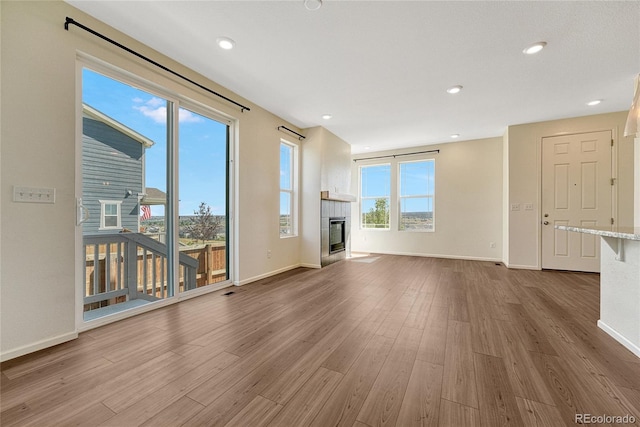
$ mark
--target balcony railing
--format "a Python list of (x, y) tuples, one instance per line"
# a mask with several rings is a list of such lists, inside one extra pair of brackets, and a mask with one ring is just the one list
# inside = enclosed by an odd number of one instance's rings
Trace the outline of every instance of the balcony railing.
[[(172, 292), (168, 285), (168, 269), (165, 245), (141, 233), (119, 233), (117, 234), (85, 235), (83, 239), (85, 266), (85, 285), (84, 306), (86, 311), (133, 300), (156, 301), (171, 296)], [(199, 260), (182, 252), (179, 255), (179, 275), (178, 292), (191, 290), (197, 287)]]

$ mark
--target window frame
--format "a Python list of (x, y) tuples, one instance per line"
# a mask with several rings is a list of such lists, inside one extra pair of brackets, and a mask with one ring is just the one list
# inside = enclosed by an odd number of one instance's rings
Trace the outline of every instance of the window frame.
[[(290, 175), (289, 180), (289, 188), (282, 188), (282, 174), (283, 170), (282, 159), (279, 160), (279, 187), (278, 222), (279, 237), (282, 239), (290, 238), (298, 236), (298, 160), (298, 145), (281, 138), (279, 146), (279, 152), (281, 152), (283, 146), (291, 150), (290, 152), (289, 171)], [(288, 234), (282, 232), (282, 227), (280, 220), (282, 215), (281, 210), (283, 193), (287, 195), (289, 199), (290, 217), (290, 228), (291, 232)]]
[[(100, 223), (99, 230), (112, 230), (121, 229), (122, 225), (121, 210), (122, 200), (99, 200), (100, 206)], [(106, 226), (106, 216), (112, 217), (115, 215), (107, 215), (106, 210), (107, 205), (111, 206), (112, 205), (116, 206), (116, 226)]]
[[(397, 230), (401, 232), (435, 232), (436, 227), (435, 216), (435, 158), (430, 158), (428, 159), (421, 159), (405, 161), (399, 161), (397, 164), (397, 183), (398, 187), (397, 194), (397, 206), (398, 210), (397, 221)], [(414, 163), (427, 163), (429, 162), (433, 163), (433, 190), (432, 194), (427, 193), (421, 194), (414, 194), (406, 196), (402, 196), (402, 165)], [(402, 216), (403, 212), (402, 207), (402, 201), (405, 199), (430, 199), (432, 208), (432, 224), (431, 228), (407, 229), (402, 229)]]
[[(359, 178), (359, 219), (358, 221), (360, 230), (373, 231), (389, 231), (392, 229), (391, 224), (392, 223), (391, 206), (392, 193), (391, 188), (392, 173), (393, 165), (389, 162), (384, 163), (379, 163), (363, 165), (359, 166), (358, 176)], [(362, 192), (363, 186), (362, 171), (366, 168), (379, 167), (382, 166), (389, 166), (389, 196), (373, 196), (365, 197)], [(363, 223), (363, 209), (364, 201), (369, 200), (375, 200), (381, 198), (386, 198), (388, 201), (388, 211), (389, 211), (387, 227), (383, 228), (373, 227), (365, 227)]]
[[(211, 119), (227, 125), (227, 228), (226, 232), (227, 244), (226, 258), (227, 279), (210, 286), (206, 286), (185, 292), (173, 292), (157, 304), (174, 303), (226, 287), (234, 283), (234, 278), (238, 277), (237, 248), (236, 243), (239, 239), (236, 214), (239, 210), (239, 185), (239, 173), (234, 161), (238, 155), (239, 125), (238, 117), (218, 109), (196, 92), (179, 88), (162, 78), (158, 79), (159, 74), (145, 77), (143, 70), (113, 62), (109, 62), (84, 52), (78, 51), (76, 57), (76, 101), (78, 106), (82, 105), (83, 82), (82, 73), (85, 68), (91, 71), (161, 98), (168, 102), (168, 117), (175, 118), (176, 124), (179, 120), (179, 109), (183, 107)], [(179, 137), (177, 127), (171, 125), (167, 132), (167, 198), (165, 208), (167, 243), (167, 281), (171, 280), (174, 285), (180, 283), (178, 258), (180, 254), (178, 239), (179, 222), (176, 213), (179, 208), (179, 189), (177, 172)], [(76, 284), (76, 323), (80, 331), (88, 329), (139, 313), (142, 308), (133, 308), (118, 314), (86, 322), (83, 317), (83, 305), (82, 291), (84, 284), (79, 280)], [(76, 108), (76, 153), (82, 153), (82, 108)], [(76, 227), (76, 255), (82, 250), (82, 227)], [(82, 198), (81, 173), (80, 181), (76, 180), (76, 198)], [(80, 171), (81, 156), (77, 156), (75, 168)], [(106, 229), (114, 231), (117, 227)], [(142, 161), (146, 163), (146, 156)], [(83, 278), (80, 273), (77, 277)]]

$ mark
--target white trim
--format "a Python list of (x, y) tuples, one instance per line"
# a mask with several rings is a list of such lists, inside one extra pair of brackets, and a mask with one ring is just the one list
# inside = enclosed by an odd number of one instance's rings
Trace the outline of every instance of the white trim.
[[(76, 60), (75, 93), (75, 182), (74, 187), (76, 202), (83, 197), (83, 182), (82, 166), (83, 154), (82, 150), (83, 146), (83, 120), (82, 97), (82, 75), (84, 64), (79, 56)], [(85, 290), (84, 275), (86, 264), (84, 258), (83, 235), (83, 226), (76, 223), (75, 229), (74, 262), (74, 279), (75, 311), (74, 315), (76, 331), (83, 321), (84, 295)]]
[[(427, 159), (421, 159), (405, 161), (397, 161), (397, 206), (398, 210), (397, 217), (397, 231), (404, 233), (407, 232), (436, 232), (436, 226), (435, 216), (436, 212), (435, 207), (436, 202), (435, 197), (436, 173), (435, 158), (431, 158)], [(426, 193), (417, 195), (402, 196), (402, 179), (401, 170), (403, 164), (416, 163), (426, 163), (431, 161), (433, 164), (433, 192), (430, 194)], [(400, 225), (401, 217), (403, 212), (402, 207), (402, 201), (405, 199), (413, 199), (431, 199), (432, 211), (432, 224), (431, 228), (425, 228), (406, 230), (401, 230)]]
[[(239, 210), (239, 202), (236, 196), (239, 192), (239, 172), (233, 161), (239, 156), (239, 118), (233, 115), (227, 114), (213, 106), (190, 97), (181, 90), (172, 88), (170, 79), (160, 84), (165, 78), (160, 74), (154, 74), (153, 81), (137, 72), (130, 71), (130, 65), (126, 69), (84, 52), (76, 52), (76, 170), (80, 170), (82, 165), (82, 73), (85, 68), (119, 82), (163, 99), (172, 104), (177, 123), (179, 119), (179, 108), (183, 108), (228, 126), (228, 141), (227, 152), (229, 163), (228, 184), (228, 222), (227, 249), (229, 254), (227, 269), (230, 279), (223, 282), (205, 286), (188, 292), (177, 292), (174, 296), (158, 302), (104, 317), (95, 321), (85, 322), (83, 317), (84, 299), (84, 283), (82, 283), (84, 263), (78, 254), (83, 252), (82, 227), (76, 227), (76, 261), (75, 265), (76, 285), (76, 311), (75, 318), (77, 331), (83, 331), (198, 296), (231, 286), (233, 277), (238, 277), (238, 261), (239, 252), (237, 244), (239, 233), (235, 218)], [(82, 198), (82, 173), (76, 173), (76, 198)], [(178, 208), (178, 177), (174, 176), (174, 205)], [(174, 144), (173, 167), (177, 171), (178, 159), (177, 144)], [(121, 210), (119, 206), (119, 227), (110, 227), (105, 229), (114, 230), (121, 227)], [(174, 142), (178, 141), (177, 127), (172, 130)], [(176, 260), (179, 253), (176, 239), (174, 254)], [(178, 283), (178, 268), (174, 272), (174, 282)], [(169, 208), (165, 206), (165, 218)], [(177, 237), (177, 221), (174, 232)]]
[(505, 266), (510, 269), (515, 269), (532, 270), (541, 271), (541, 268), (538, 266), (526, 265), (522, 265), (505, 263)]
[(0, 361), (2, 362), (44, 349), (66, 342), (73, 340), (78, 338), (78, 332), (74, 331), (54, 337), (46, 339), (24, 346), (7, 351), (0, 354)]
[(626, 348), (630, 351), (635, 355), (640, 358), (640, 347), (636, 345), (620, 334), (601, 320), (597, 320), (597, 326)]
[[(392, 227), (392, 211), (391, 206), (392, 200), (392, 189), (393, 165), (389, 162), (383, 162), (379, 163), (375, 163), (358, 166), (358, 193), (357, 197), (358, 209), (358, 226), (359, 230), (366, 231), (376, 230), (381, 231), (391, 231)], [(362, 192), (362, 172), (364, 168), (378, 167), (381, 166), (389, 166), (389, 196), (383, 196), (363, 197)], [(387, 228), (364, 227), (362, 222), (363, 214), (363, 200), (374, 200), (384, 198), (388, 199), (388, 205), (389, 213)]]
[(360, 251), (352, 249), (352, 253), (367, 253), (372, 256), (374, 256), (377, 254), (389, 255), (410, 256), (430, 258), (454, 259), (463, 260), (477, 261), (494, 262), (498, 262), (504, 264), (503, 260), (498, 258), (476, 257), (472, 256), (456, 255), (434, 254), (416, 253), (407, 252), (391, 251), (376, 251), (372, 252), (368, 251)]
[(307, 268), (318, 269), (322, 268), (321, 264), (303, 263), (302, 263), (298, 266), (302, 268)]
[[(299, 180), (299, 149), (298, 145), (284, 139), (280, 139), (279, 150), (284, 145), (291, 149), (290, 168), (290, 188), (282, 188), (278, 183), (280, 198), (279, 209), (282, 201), (281, 198), (283, 192), (289, 194), (290, 200), (291, 234), (284, 234), (280, 233), (280, 209), (278, 212), (278, 226), (280, 238), (298, 237), (299, 234), (298, 229), (299, 205), (298, 201), (299, 197), (299, 188), (298, 184)], [(282, 166), (280, 163), (280, 172), (282, 172)], [(279, 174), (279, 182), (281, 178)]]
[[(252, 277), (242, 280), (232, 282), (236, 286), (243, 286), (250, 283), (276, 275), (282, 273), (298, 268), (303, 267), (303, 265), (304, 264), (296, 264), (285, 267), (266, 273), (256, 276)], [(304, 266), (308, 266), (306, 263)]]
[[(114, 200), (98, 200), (100, 204), (100, 223), (99, 230), (116, 230), (122, 228), (121, 213), (121, 209), (122, 201)], [(106, 216), (105, 207), (107, 205), (116, 205), (117, 209), (116, 216), (117, 221), (115, 226), (106, 226), (105, 223)], [(111, 217), (114, 215), (108, 215)]]

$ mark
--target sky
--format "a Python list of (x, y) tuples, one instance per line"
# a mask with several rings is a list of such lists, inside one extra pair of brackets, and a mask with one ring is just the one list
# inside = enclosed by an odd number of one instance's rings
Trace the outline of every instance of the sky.
[[(179, 114), (178, 132), (179, 150), (178, 178), (179, 184), (179, 215), (193, 215), (202, 201), (208, 203), (214, 215), (224, 215), (226, 211), (226, 167), (227, 125), (182, 108)], [(155, 145), (145, 150), (145, 187), (154, 187), (166, 192), (167, 188), (167, 100), (104, 76), (86, 68), (83, 70), (82, 101), (153, 141)], [(151, 206), (152, 216), (164, 216), (164, 206)]]
[[(435, 162), (431, 160), (399, 162), (398, 167), (399, 181), (399, 197), (434, 195), (435, 190), (434, 175)], [(382, 165), (362, 166), (361, 171), (361, 197), (391, 197), (391, 175), (392, 171), (391, 164), (380, 164)], [(414, 198), (402, 198), (402, 212), (433, 212), (433, 198), (416, 197)], [(375, 206), (375, 199), (363, 201), (363, 212), (367, 212)]]

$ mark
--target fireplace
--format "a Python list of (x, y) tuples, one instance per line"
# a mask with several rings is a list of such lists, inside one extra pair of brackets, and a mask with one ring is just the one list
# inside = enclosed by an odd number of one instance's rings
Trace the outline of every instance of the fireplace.
[(325, 266), (345, 259), (350, 257), (350, 233), (351, 215), (350, 202), (342, 200), (336, 200), (323, 198), (321, 201), (321, 266)]
[(329, 219), (329, 254), (333, 254), (338, 252), (345, 251), (346, 246), (345, 229), (345, 225), (346, 217), (334, 217)]

